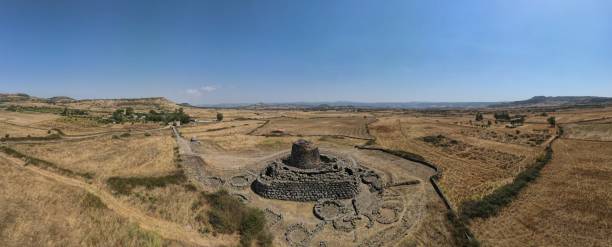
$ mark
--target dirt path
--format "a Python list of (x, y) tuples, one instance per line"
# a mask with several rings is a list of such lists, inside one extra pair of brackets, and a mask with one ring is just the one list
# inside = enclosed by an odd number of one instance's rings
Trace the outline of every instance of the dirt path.
[[(162, 238), (191, 244), (199, 246), (213, 246), (226, 245), (233, 246), (237, 244), (238, 240), (236, 236), (221, 235), (215, 238), (211, 238), (204, 236), (193, 230), (189, 230), (182, 226), (175, 223), (166, 221), (149, 216), (139, 210), (126, 205), (121, 202), (110, 194), (100, 189), (95, 186), (76, 179), (70, 178), (56, 174), (52, 172), (37, 168), (33, 166), (25, 166), (25, 169), (47, 178), (51, 179), (63, 184), (81, 188), (99, 197), (107, 207), (122, 217), (126, 218), (140, 226), (141, 228), (158, 233)], [(24, 161), (3, 155), (6, 159), (11, 161), (16, 165), (22, 164)]]

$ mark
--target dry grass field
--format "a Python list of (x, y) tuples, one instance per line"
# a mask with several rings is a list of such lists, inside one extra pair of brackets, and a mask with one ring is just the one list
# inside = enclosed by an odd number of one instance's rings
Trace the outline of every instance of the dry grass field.
[[(283, 212), (283, 221), (271, 227), (274, 246), (287, 246), (284, 229), (300, 221), (310, 230), (317, 229), (319, 220), (312, 213), (313, 204), (262, 199), (246, 188), (233, 188), (227, 183), (236, 174), (254, 174), (263, 168), (261, 161), (287, 153), (292, 143), (299, 138), (309, 139), (322, 149), (350, 155), (364, 165), (379, 172), (386, 181), (418, 180), (423, 186), (390, 190), (408, 195), (404, 214), (412, 215), (412, 228), (390, 226), (382, 237), (396, 240), (395, 246), (459, 246), (453, 224), (447, 219), (446, 210), (428, 181), (430, 173), (395, 156), (373, 151), (358, 150), (354, 146), (367, 145), (418, 154), (441, 168), (440, 186), (456, 210), (467, 200), (479, 199), (508, 184), (522, 171), (532, 166), (556, 130), (548, 125), (542, 113), (513, 110), (512, 114), (525, 113), (528, 117), (525, 125), (509, 129), (502, 123), (485, 126), (488, 120), (494, 121), (492, 113), (485, 113), (483, 122), (474, 122), (474, 111), (376, 111), (368, 112), (216, 109), (184, 108), (186, 112), (202, 122), (183, 124), (178, 130), (193, 153), (201, 158), (202, 180), (214, 175), (225, 181), (225, 186), (203, 189), (208, 192), (223, 187), (233, 195), (242, 194), (253, 207)], [(3, 144), (25, 155), (50, 162), (60, 168), (81, 174), (92, 174), (92, 178), (70, 177), (34, 166), (22, 166), (24, 162), (0, 153), (0, 246), (42, 245), (47, 246), (99, 246), (103, 243), (113, 246), (161, 246), (238, 245), (239, 235), (217, 233), (207, 212), (211, 209), (190, 174), (182, 175), (191, 160), (178, 156), (177, 142), (169, 129), (157, 123), (102, 124), (87, 117), (67, 117), (45, 113), (0, 111), (0, 134), (15, 137), (41, 137), (49, 134), (49, 130), (58, 129), (64, 134), (59, 140), (14, 141)], [(610, 246), (612, 197), (610, 193), (612, 136), (610, 120), (611, 108), (592, 109), (564, 109), (547, 113), (563, 125), (564, 136), (553, 144), (554, 157), (536, 181), (530, 184), (497, 216), (467, 222), (482, 246), (523, 246), (531, 243), (535, 246)], [(318, 246), (318, 241), (327, 241), (328, 246), (351, 246), (358, 242), (381, 237), (366, 230), (340, 234), (328, 224), (312, 240), (310, 246)], [(67, 103), (92, 110), (100, 116), (128, 103), (99, 101)], [(138, 101), (129, 103), (141, 111), (170, 105), (164, 103), (149, 105)], [(224, 121), (216, 121), (217, 112), (223, 113)], [(96, 209), (97, 197), (101, 198), (102, 206)], [(367, 229), (363, 219), (355, 223)], [(374, 229), (386, 229), (383, 225), (375, 224)], [(395, 232), (406, 235), (391, 237)], [(128, 186), (125, 192), (119, 186)]]
[(502, 210), (499, 215), (485, 221), (479, 220), (475, 221), (471, 226), (484, 246), (523, 246), (528, 243), (533, 246), (612, 246), (612, 224), (612, 193), (610, 189), (612, 184), (612, 143), (581, 141), (560, 139), (553, 145), (554, 155), (553, 161), (543, 169), (539, 179), (528, 187), (510, 206)]
[(575, 139), (579, 139), (599, 141), (612, 141), (612, 122), (609, 120), (591, 123), (577, 124), (569, 124), (564, 126), (564, 136), (568, 138)]
[(368, 139), (372, 138), (367, 131), (366, 125), (374, 120), (373, 118), (359, 117), (317, 117), (315, 118), (308, 118), (304, 119), (300, 118), (283, 118), (273, 119), (264, 126), (256, 130), (253, 134), (258, 135), (284, 135), (307, 136), (342, 136), (355, 138)]
[[(450, 200), (456, 205), (467, 199), (478, 198), (507, 183), (519, 172), (534, 161), (536, 156), (541, 152), (541, 148), (501, 142), (482, 138), (480, 136), (466, 133), (481, 133), (487, 131), (495, 131), (501, 135), (504, 131), (503, 127), (486, 129), (465, 126), (454, 124), (453, 119), (442, 119), (427, 117), (394, 116), (381, 118), (376, 122), (370, 125), (370, 131), (376, 138), (376, 144), (386, 148), (406, 151), (422, 155), (428, 160), (438, 165), (442, 170), (441, 184)], [(457, 144), (447, 145), (441, 144), (437, 145), (425, 141), (423, 137), (437, 137), (441, 135), (446, 140), (452, 140)]]
[(42, 113), (15, 112), (0, 110), (0, 122), (3, 122), (18, 125), (25, 126), (29, 126), (41, 122), (53, 120), (59, 118), (60, 116), (54, 114)]
[(129, 131), (134, 130), (150, 130), (164, 127), (157, 123), (138, 123), (130, 124), (132, 123), (114, 124), (103, 124), (91, 119), (86, 118), (68, 117), (63, 117), (55, 119), (36, 123), (31, 126), (44, 129), (60, 129), (64, 134), (76, 136), (89, 135), (100, 133)]
[(157, 134), (149, 136), (142, 134), (131, 134), (126, 137), (116, 136), (117, 138), (108, 135), (84, 140), (35, 144), (14, 144), (12, 148), (37, 158), (52, 162), (63, 168), (79, 172), (87, 172), (95, 174), (96, 179), (101, 180), (113, 176), (146, 176), (167, 174), (175, 170), (173, 151), (175, 144), (169, 133)]
[(0, 161), (0, 246), (131, 246), (164, 246), (172, 243), (163, 239), (158, 235), (152, 232), (143, 230), (136, 225), (119, 216), (109, 209), (94, 196), (79, 188), (61, 184), (53, 180), (39, 175), (16, 164), (2, 155)]

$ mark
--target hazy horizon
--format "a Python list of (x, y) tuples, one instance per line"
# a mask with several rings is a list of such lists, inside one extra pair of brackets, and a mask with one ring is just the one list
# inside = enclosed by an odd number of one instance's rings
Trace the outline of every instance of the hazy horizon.
[(77, 98), (116, 98), (165, 97), (178, 103), (203, 104), (236, 103), (333, 102), (343, 101), (373, 103), (416, 102), (495, 102), (524, 100), (536, 95), (559, 96), (612, 96), (612, 3), (602, 0), (484, 1), (313, 1), (297, 2), (275, 1), (68, 1), (1, 1), (0, 9), (0, 92), (19, 92), (41, 97), (66, 96)]

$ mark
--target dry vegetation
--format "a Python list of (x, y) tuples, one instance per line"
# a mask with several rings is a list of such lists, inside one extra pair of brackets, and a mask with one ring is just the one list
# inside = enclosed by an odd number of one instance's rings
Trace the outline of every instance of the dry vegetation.
[(147, 176), (167, 174), (175, 170), (173, 148), (175, 144), (169, 133), (146, 136), (142, 134), (131, 134), (130, 136), (114, 138), (110, 136), (103, 136), (85, 140), (36, 144), (14, 144), (12, 148), (37, 158), (52, 162), (63, 168), (79, 172), (87, 172), (95, 174), (96, 179), (100, 181), (106, 178), (114, 176)]
[(113, 246), (161, 246), (171, 244), (154, 233), (142, 230), (137, 225), (130, 223), (110, 210), (95, 196), (75, 187), (66, 186), (17, 166), (4, 156), (0, 156), (0, 246), (94, 246), (98, 245)]
[[(543, 148), (512, 144), (477, 138), (462, 134), (468, 131), (491, 131), (497, 128), (486, 129), (456, 125), (452, 119), (444, 119), (403, 116), (385, 117), (370, 125), (370, 133), (376, 137), (376, 144), (389, 149), (405, 151), (422, 155), (427, 160), (437, 164), (442, 170), (442, 177), (440, 182), (445, 192), (453, 204), (457, 206), (462, 202), (468, 199), (479, 198), (491, 192), (495, 189), (511, 181), (514, 176), (528, 165), (532, 164)], [(425, 137), (436, 137), (441, 136), (445, 140), (455, 140), (445, 147), (425, 141)], [(515, 161), (510, 163), (508, 159)]]
[(611, 246), (612, 198), (610, 190), (612, 186), (612, 156), (609, 151), (612, 147), (611, 143), (600, 143), (560, 139), (553, 145), (554, 157), (551, 163), (544, 167), (539, 179), (527, 187), (511, 205), (501, 211), (498, 216), (485, 220), (477, 220), (471, 225), (484, 246), (517, 246), (529, 243), (535, 246)]
[(564, 136), (568, 138), (574, 139), (578, 139), (600, 141), (612, 141), (612, 123), (608, 120), (594, 123), (576, 124), (569, 124), (564, 126)]
[[(484, 198), (513, 181), (519, 174), (532, 166), (556, 130), (549, 127), (541, 112), (512, 112), (528, 114), (526, 125), (516, 128), (505, 128), (502, 123), (484, 127), (487, 120), (492, 120), (492, 114), (486, 113), (484, 122), (472, 123), (473, 112), (451, 111), (444, 112), (386, 111), (367, 112), (272, 110), (253, 110), (185, 108), (186, 112), (202, 122), (180, 126), (180, 134), (187, 139), (195, 139), (189, 144), (194, 152), (201, 154), (206, 166), (213, 173), (251, 169), (247, 165), (285, 151), (296, 138), (305, 136), (321, 147), (354, 152), (354, 146), (364, 144), (418, 154), (441, 168), (440, 185), (456, 210), (465, 202)], [(48, 170), (64, 177), (61, 171), (77, 174), (92, 174), (92, 179), (74, 176), (118, 202), (151, 218), (175, 225), (176, 231), (208, 239), (217, 234), (222, 237), (216, 243), (239, 244), (239, 237), (261, 245), (284, 245), (281, 228), (273, 228), (273, 241), (265, 232), (245, 230), (238, 223), (250, 218), (260, 225), (262, 214), (243, 207), (235, 199), (219, 198), (201, 192), (186, 179), (171, 131), (157, 124), (102, 124), (90, 118), (60, 116), (56, 114), (0, 111), (0, 138), (7, 134), (13, 137), (43, 137), (59, 129), (63, 135), (61, 140), (29, 142), (9, 142), (8, 146), (29, 158), (32, 165), (38, 159), (58, 167)], [(564, 136), (553, 144), (554, 159), (543, 168), (539, 177), (520, 190), (516, 197), (489, 218), (470, 220), (470, 226), (483, 246), (611, 246), (612, 198), (610, 191), (612, 176), (612, 123), (612, 108), (592, 109), (561, 109), (547, 112), (564, 126)], [(142, 229), (131, 218), (117, 213), (96, 196), (79, 188), (62, 184), (33, 172), (38, 167), (21, 167), (6, 155), (0, 153), (0, 246), (48, 245), (57, 246), (158, 246), (187, 244), (163, 239), (160, 234)], [(427, 209), (415, 230), (405, 237), (402, 246), (445, 246), (457, 243), (453, 224), (448, 220), (445, 208), (436, 199), (422, 205)], [(150, 109), (172, 109), (177, 106), (160, 99), (135, 101), (81, 101), (54, 106), (87, 109), (98, 115), (127, 105), (144, 112)], [(251, 204), (261, 208), (274, 207), (290, 213), (284, 215), (286, 221), (303, 221), (312, 229), (318, 220), (312, 214), (312, 205), (254, 199)], [(398, 160), (359, 153), (354, 156), (388, 177), (398, 180), (407, 179)], [(215, 121), (217, 112), (223, 112), (224, 121)], [(37, 102), (28, 104), (43, 107), (47, 104)], [(333, 237), (328, 229), (322, 235)]]
[(284, 118), (272, 119), (264, 126), (256, 130), (253, 134), (258, 135), (263, 135), (272, 136), (276, 135), (280, 136), (284, 135), (305, 136), (341, 136), (364, 139), (370, 139), (371, 137), (367, 131), (366, 125), (374, 120), (372, 118), (368, 118), (361, 116), (363, 117), (323, 117), (303, 119), (299, 118)]

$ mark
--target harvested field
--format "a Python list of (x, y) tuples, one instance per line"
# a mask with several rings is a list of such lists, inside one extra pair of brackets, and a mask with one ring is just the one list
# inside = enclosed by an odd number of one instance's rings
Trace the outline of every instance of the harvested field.
[(94, 173), (98, 179), (114, 176), (147, 176), (165, 174), (174, 171), (176, 167), (174, 160), (173, 148), (176, 144), (169, 134), (146, 136), (142, 134), (136, 134), (126, 137), (114, 138), (107, 136), (78, 141), (45, 143), (41, 144), (13, 144), (12, 148), (37, 158), (52, 162), (63, 168), (79, 172), (87, 172)]
[(12, 138), (15, 137), (26, 137), (30, 136), (33, 137), (38, 137), (47, 136), (49, 132), (46, 130), (42, 129), (23, 126), (1, 122), (0, 123), (0, 138), (3, 138), (7, 136), (7, 135)]
[(110, 132), (117, 132), (135, 130), (146, 130), (160, 128), (160, 124), (156, 123), (138, 123), (130, 124), (132, 123), (116, 124), (102, 124), (90, 118), (63, 117), (57, 119), (36, 123), (34, 126), (38, 128), (53, 129), (58, 129), (67, 135), (87, 135)]
[(53, 120), (59, 118), (60, 116), (53, 114), (44, 113), (16, 112), (0, 110), (0, 122), (4, 122), (16, 125), (28, 126), (36, 123)]
[(446, 153), (462, 158), (470, 160), (484, 162), (484, 163), (499, 164), (501, 169), (506, 169), (520, 162), (524, 158), (519, 156), (486, 148), (478, 147), (440, 135), (435, 136), (426, 136), (419, 139), (437, 148)]
[(572, 124), (564, 125), (564, 137), (575, 139), (591, 140), (600, 141), (612, 141), (612, 124), (609, 120), (604, 122), (592, 123)]
[(552, 162), (544, 167), (539, 178), (525, 189), (511, 205), (501, 211), (499, 215), (486, 220), (477, 220), (472, 223), (472, 228), (480, 241), (486, 246), (520, 246), (529, 243), (535, 246), (612, 246), (610, 221), (612, 223), (612, 195), (609, 190), (612, 186), (612, 154), (608, 151), (612, 149), (612, 144), (560, 139), (556, 141), (553, 147), (554, 153)]
[(312, 118), (306, 119), (284, 118), (273, 119), (267, 124), (261, 128), (258, 129), (252, 134), (257, 135), (275, 135), (280, 136), (284, 135), (309, 136), (323, 136), (327, 135), (334, 136), (341, 136), (365, 139), (370, 139), (371, 137), (367, 131), (366, 124), (372, 122), (373, 118), (355, 117), (336, 117), (332, 118)]
[(512, 132), (508, 131), (472, 129), (461, 130), (461, 134), (468, 136), (475, 137), (486, 140), (490, 140), (503, 143), (514, 144), (528, 145), (533, 146), (540, 145), (552, 137), (551, 133), (554, 129), (541, 128), (539, 132), (529, 131), (532, 133), (525, 133), (524, 127), (513, 131)]
[[(438, 165), (442, 170), (442, 177), (439, 182), (454, 206), (467, 199), (478, 198), (489, 193), (500, 186), (511, 181), (514, 176), (527, 166), (532, 164), (535, 159), (540, 153), (542, 148), (496, 142), (462, 135), (460, 131), (472, 128), (445, 123), (434, 118), (394, 117), (385, 117), (370, 125), (370, 131), (376, 138), (376, 144), (388, 149), (401, 150), (422, 155), (428, 160)], [(460, 152), (461, 148), (440, 148), (423, 141), (423, 136), (437, 136), (443, 135), (459, 142), (464, 143), (464, 147), (469, 143), (471, 149), (478, 151), (478, 153)], [(518, 162), (509, 162), (503, 157), (507, 156)]]
[(194, 126), (189, 126), (181, 127), (180, 131), (183, 136), (187, 138), (195, 137), (198, 138), (208, 137), (223, 136), (228, 136), (235, 135), (246, 134), (250, 132), (264, 123), (264, 121), (250, 120), (243, 121), (219, 122)]

